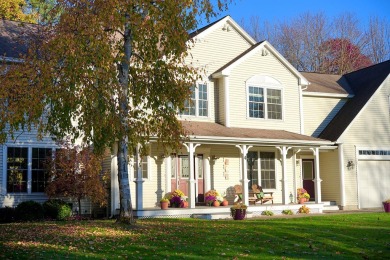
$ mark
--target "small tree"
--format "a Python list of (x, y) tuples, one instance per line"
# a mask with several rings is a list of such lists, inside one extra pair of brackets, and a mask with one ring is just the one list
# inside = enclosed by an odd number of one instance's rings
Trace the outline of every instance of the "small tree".
[(323, 52), (325, 53), (324, 58), (321, 64), (321, 71), (328, 73), (335, 74), (343, 74), (351, 72), (372, 65), (371, 61), (366, 55), (362, 54), (361, 50), (347, 39), (336, 38), (338, 39), (331, 39), (323, 43), (322, 48)]
[(101, 207), (107, 204), (107, 193), (105, 187), (106, 174), (102, 174), (102, 157), (93, 153), (92, 149), (86, 148), (72, 147), (68, 144), (66, 144), (63, 149), (57, 150), (53, 159), (48, 163), (50, 180), (46, 189), (46, 194), (50, 197), (59, 197), (57, 196), (68, 197), (77, 200), (79, 209), (78, 214), (81, 212), (81, 199), (86, 198), (90, 199), (94, 203), (100, 204)]

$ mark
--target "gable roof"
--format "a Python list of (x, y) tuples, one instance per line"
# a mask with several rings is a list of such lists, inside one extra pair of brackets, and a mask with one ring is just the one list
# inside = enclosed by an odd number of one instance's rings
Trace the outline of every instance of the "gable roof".
[(260, 42), (259, 42), (252, 46), (225, 65), (212, 74), (213, 78), (218, 78), (225, 75), (229, 75), (231, 69), (238, 65), (241, 61), (245, 59), (258, 50), (263, 48), (270, 52), (279, 59), (280, 62), (294, 75), (298, 78), (300, 84), (305, 86), (309, 84), (308, 80), (298, 71), (267, 41), (265, 40)]
[(216, 28), (218, 28), (224, 24), (228, 24), (228, 25), (233, 27), (242, 37), (252, 45), (256, 43), (256, 41), (244, 30), (228, 15), (216, 21), (201, 28), (196, 30), (193, 32), (189, 34), (189, 38), (192, 39), (197, 37), (201, 38), (211, 32)]
[(346, 103), (320, 134), (319, 137), (333, 141), (337, 141), (344, 132), (371, 98), (384, 81), (390, 75), (390, 60), (353, 72), (347, 74), (343, 76), (348, 83), (355, 96), (346, 102)]
[(216, 123), (210, 122), (188, 121), (181, 121), (182, 125), (187, 132), (191, 140), (192, 139), (213, 143), (250, 143), (254, 144), (258, 143), (274, 145), (288, 144), (300, 146), (311, 145), (328, 145), (332, 144), (330, 141), (317, 138), (310, 136), (303, 135), (283, 130), (278, 130), (245, 128), (227, 127)]
[(310, 83), (304, 91), (305, 92), (319, 93), (340, 94), (353, 94), (353, 92), (345, 78), (341, 75), (324, 74), (320, 73), (306, 72), (300, 72)]
[(13, 21), (2, 19), (0, 19), (0, 59), (4, 59), (7, 61), (17, 61), (21, 56), (27, 52), (27, 40), (35, 33), (37, 29), (37, 25), (35, 24), (20, 22)]

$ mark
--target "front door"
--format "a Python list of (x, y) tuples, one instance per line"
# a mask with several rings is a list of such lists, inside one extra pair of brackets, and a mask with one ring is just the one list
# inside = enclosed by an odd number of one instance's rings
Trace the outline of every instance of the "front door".
[[(188, 155), (180, 155), (180, 156), (172, 158), (171, 181), (171, 185), (172, 191), (179, 188), (187, 197), (189, 191), (188, 189), (190, 173), (189, 160)], [(198, 203), (204, 200), (204, 190), (203, 167), (203, 155), (197, 155), (197, 157), (194, 157), (194, 166), (195, 172), (194, 179), (197, 180), (196, 190), (197, 198)]]
[(302, 162), (302, 170), (303, 184), (303, 188), (308, 192), (310, 196), (310, 200), (314, 200), (315, 198), (315, 194), (314, 181), (313, 181), (315, 176), (314, 167), (314, 160), (312, 159), (303, 159)]

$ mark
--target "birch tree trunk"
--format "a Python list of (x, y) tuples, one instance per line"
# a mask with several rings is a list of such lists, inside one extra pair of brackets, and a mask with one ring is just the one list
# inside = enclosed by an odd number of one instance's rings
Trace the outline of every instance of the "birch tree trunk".
[(118, 154), (117, 158), (118, 162), (118, 177), (120, 196), (120, 215), (118, 221), (126, 223), (132, 223), (134, 222), (130, 189), (128, 165), (128, 138), (127, 136), (129, 124), (128, 116), (129, 114), (129, 100), (128, 96), (130, 59), (132, 55), (131, 36), (131, 30), (129, 22), (129, 14), (125, 14), (125, 18), (124, 43), (124, 56), (121, 62), (118, 66), (118, 76), (121, 87), (121, 91), (119, 100), (120, 104), (119, 105), (121, 120), (122, 137), (120, 138), (118, 148)]

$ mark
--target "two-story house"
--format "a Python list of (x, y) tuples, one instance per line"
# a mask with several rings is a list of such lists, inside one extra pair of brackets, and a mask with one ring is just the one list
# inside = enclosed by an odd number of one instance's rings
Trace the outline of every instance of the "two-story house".
[[(242, 185), (243, 201), (248, 204), (253, 184), (258, 184), (264, 191), (273, 192), (273, 204), (251, 205), (249, 211), (259, 215), (265, 208), (276, 211), (299, 206), (289, 202), (296, 201), (296, 190), (303, 186), (311, 195), (310, 208), (321, 213), (325, 202), (333, 201), (342, 209), (380, 207), (381, 201), (389, 197), (390, 173), (390, 117), (389, 113), (390, 79), (390, 61), (341, 76), (299, 72), (267, 41), (257, 42), (233, 20), (227, 16), (190, 34), (191, 56), (186, 61), (202, 70), (202, 80), (194, 83), (193, 92), (185, 110), (178, 115), (189, 135), (181, 150), (165, 153), (157, 146), (157, 142), (150, 141), (150, 154), (142, 159), (142, 178), (137, 178), (134, 161), (129, 161), (132, 196), (138, 217), (177, 216), (187, 216), (209, 212), (220, 213), (228, 212), (229, 208), (207, 208), (203, 206), (205, 192), (211, 189), (219, 190), (232, 204), (235, 198), (234, 185)], [(21, 195), (23, 199), (34, 198), (32, 188), (18, 192), (8, 189), (12, 150), (16, 148), (27, 149), (26, 181), (32, 181), (32, 163), (35, 144), (41, 144), (30, 137), (29, 141), (16, 145), (11, 142), (6, 143), (0, 151), (0, 167), (3, 173), (0, 181), (2, 189), (0, 200), (2, 205), (15, 205), (13, 199)], [(119, 204), (116, 149), (114, 145), (104, 161), (104, 167), (111, 170), (110, 213), (116, 215)], [(158, 210), (159, 201), (167, 192), (180, 188), (189, 198), (189, 209)]]

